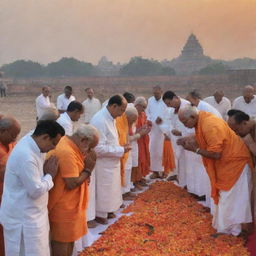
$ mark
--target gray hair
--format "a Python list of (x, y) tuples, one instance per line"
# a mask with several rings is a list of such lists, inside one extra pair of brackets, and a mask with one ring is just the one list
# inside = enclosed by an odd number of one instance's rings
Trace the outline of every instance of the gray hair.
[(93, 142), (95, 138), (95, 137), (99, 137), (99, 133), (97, 129), (93, 126), (89, 124), (88, 125), (82, 124), (75, 130), (74, 135), (75, 135), (81, 138), (86, 138), (91, 142)]
[(134, 103), (134, 106), (139, 105), (141, 105), (147, 107), (147, 99), (146, 101), (145, 97), (139, 96), (141, 97), (137, 97)]
[(126, 108), (125, 114), (128, 116), (132, 116), (133, 115), (138, 116), (138, 112), (136, 108), (131, 106), (130, 106)]
[(0, 118), (0, 129), (10, 129), (13, 125), (18, 124), (18, 121), (15, 119), (11, 117), (6, 116), (2, 116), (4, 117)]
[(192, 116), (198, 115), (198, 109), (194, 106), (193, 106), (188, 105), (184, 107), (179, 110), (178, 115), (184, 117), (184, 118), (188, 118)]
[(52, 120), (56, 121), (58, 119), (59, 115), (59, 113), (57, 109), (53, 107), (49, 107), (45, 109), (42, 114), (38, 117), (38, 121), (45, 120)]

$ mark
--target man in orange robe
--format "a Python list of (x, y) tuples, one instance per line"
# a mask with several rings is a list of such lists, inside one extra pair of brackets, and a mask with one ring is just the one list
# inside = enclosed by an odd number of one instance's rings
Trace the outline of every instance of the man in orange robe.
[(148, 133), (150, 132), (152, 126), (151, 122), (147, 120), (147, 117), (145, 113), (145, 109), (147, 108), (147, 102), (145, 98), (143, 97), (138, 97), (135, 101), (134, 105), (138, 112), (138, 117), (136, 126), (137, 130), (137, 132), (140, 132), (140, 130), (144, 130), (147, 132), (137, 140), (138, 146), (138, 166), (136, 167), (134, 166), (132, 170), (132, 180), (134, 184), (137, 189), (142, 189), (141, 186), (146, 186), (145, 179), (145, 177), (149, 174), (150, 170), (150, 162), (149, 141), (149, 137)]
[(48, 205), (50, 225), (52, 256), (71, 256), (73, 251), (74, 242), (83, 236), (87, 233), (86, 216), (86, 209), (88, 202), (88, 181), (96, 161), (96, 154), (92, 149), (97, 145), (99, 137), (97, 129), (90, 125), (81, 125), (71, 137), (67, 136), (63, 137), (55, 149), (50, 152), (49, 155), (53, 155), (57, 157), (59, 165), (58, 172), (54, 180), (54, 186), (49, 195), (49, 201)]
[(252, 163), (251, 155), (243, 140), (234, 133), (225, 121), (216, 117), (212, 114), (204, 111), (199, 111), (194, 107), (189, 106), (179, 111), (179, 119), (187, 128), (195, 128), (195, 141), (183, 139), (177, 141), (186, 149), (201, 155), (211, 182), (211, 195), (215, 204), (215, 208), (213, 214), (213, 227), (220, 233), (232, 234), (236, 236), (241, 233), (241, 223), (252, 223), (251, 205), (250, 200), (252, 185), (251, 175)]
[[(16, 143), (16, 139), (21, 130), (19, 123), (14, 118), (1, 116), (0, 119), (0, 205), (1, 203), (3, 188), (4, 176), (6, 164), (9, 156)], [(2, 225), (0, 225), (0, 255), (4, 256), (5, 255), (4, 248), (4, 241), (3, 234)]]

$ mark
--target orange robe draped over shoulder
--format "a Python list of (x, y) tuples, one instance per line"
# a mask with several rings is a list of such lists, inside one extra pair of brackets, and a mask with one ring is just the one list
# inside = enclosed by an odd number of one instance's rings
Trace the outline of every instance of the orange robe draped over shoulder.
[[(120, 146), (122, 146), (126, 145), (128, 141), (128, 137), (129, 129), (127, 117), (125, 113), (121, 116), (116, 118), (116, 126), (118, 133), (119, 138), (119, 142)], [(127, 160), (129, 156), (129, 152), (126, 152), (122, 157), (120, 160), (121, 176), (121, 185), (123, 186), (127, 185), (125, 183), (125, 167)]]
[(86, 212), (88, 201), (88, 185), (86, 181), (80, 186), (71, 190), (67, 189), (64, 179), (65, 178), (79, 177), (84, 168), (84, 156), (76, 145), (67, 136), (63, 136), (56, 147), (56, 148), (49, 153), (48, 156), (53, 155), (57, 157), (59, 164), (58, 173), (54, 179), (54, 186), (49, 193), (49, 200), (48, 205), (50, 225), (51, 239), (60, 242), (74, 242), (87, 233)]
[[(142, 176), (141, 178), (147, 176), (145, 175), (149, 174), (150, 168), (150, 162), (149, 143), (149, 137), (150, 136), (147, 135), (143, 136), (137, 141), (138, 145), (138, 155), (139, 153), (138, 161), (140, 172)], [(138, 129), (146, 125), (147, 125), (147, 117), (144, 111), (138, 117), (136, 128)]]
[(232, 188), (239, 178), (246, 164), (250, 165), (251, 169), (253, 168), (251, 155), (248, 149), (242, 139), (234, 133), (225, 121), (208, 112), (200, 111), (197, 126), (195, 127), (197, 144), (198, 143), (200, 148), (212, 152), (217, 152), (221, 153), (221, 158), (217, 160), (203, 157), (203, 162), (209, 176), (211, 184), (212, 194), (215, 204), (218, 204), (219, 194), (219, 190), (229, 191)]

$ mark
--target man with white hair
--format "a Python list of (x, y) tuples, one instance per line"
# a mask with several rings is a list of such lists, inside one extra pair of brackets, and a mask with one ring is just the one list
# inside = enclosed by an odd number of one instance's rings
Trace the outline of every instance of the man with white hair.
[(115, 123), (115, 119), (120, 116), (125, 112), (127, 106), (127, 102), (123, 96), (119, 95), (114, 95), (109, 100), (107, 106), (103, 108), (92, 117), (91, 124), (98, 129), (100, 136), (99, 142), (95, 149), (98, 158), (95, 166), (96, 184), (96, 221), (102, 224), (107, 224), (107, 218), (113, 218), (114, 216), (113, 212), (117, 211), (122, 204), (121, 174), (120, 173), (120, 158), (131, 149), (129, 145), (120, 146), (118, 135)]
[(158, 178), (162, 178), (164, 169), (162, 162), (163, 155), (164, 135), (162, 129), (161, 131), (161, 126), (164, 122), (164, 120), (167, 114), (167, 108), (162, 99), (162, 90), (160, 86), (155, 86), (153, 89), (153, 96), (148, 99), (148, 103), (146, 111), (147, 118), (152, 122), (152, 128), (150, 134), (150, 143), (149, 147), (150, 151), (151, 163), (150, 169), (154, 173), (149, 177), (153, 179)]
[(211, 96), (204, 98), (204, 101), (211, 105), (212, 106), (219, 111), (219, 112), (224, 120), (228, 119), (227, 118), (227, 113), (231, 108), (231, 104), (230, 100), (226, 97), (225, 98), (223, 90), (216, 90), (213, 95), (214, 96)]
[(137, 142), (140, 138), (149, 133), (150, 129), (149, 129), (145, 127), (136, 132), (136, 122), (138, 118), (138, 112), (136, 108), (131, 106), (126, 108), (125, 114), (127, 118), (129, 129), (128, 141), (132, 148), (129, 154), (125, 167), (125, 184), (123, 188), (123, 199), (126, 200), (132, 200), (134, 197), (134, 195), (130, 193), (132, 186), (131, 178), (133, 161), (136, 161), (136, 159), (133, 160), (133, 158), (137, 158), (137, 162), (138, 162), (138, 146)]
[(45, 109), (46, 109), (53, 106), (53, 105), (50, 101), (50, 96), (49, 98), (50, 92), (50, 88), (48, 86), (44, 86), (42, 89), (42, 94), (39, 95), (36, 99), (36, 105), (37, 119), (41, 116)]
[[(186, 153), (187, 161), (191, 163), (187, 165), (187, 187), (189, 192), (199, 196), (198, 200), (199, 199), (204, 199), (206, 196), (206, 203), (209, 208), (211, 204), (210, 201), (210, 185), (209, 178), (207, 174), (201, 158), (198, 154), (194, 154), (193, 152), (187, 152)], [(201, 100), (201, 96), (197, 90), (193, 90), (187, 95), (186, 99), (191, 102), (192, 106), (198, 107), (196, 108), (201, 111), (205, 111), (213, 114), (217, 117), (222, 118), (221, 114), (212, 106), (205, 101)]]
[(251, 176), (252, 160), (248, 149), (242, 139), (235, 134), (224, 120), (219, 118), (212, 114), (204, 111), (198, 111), (195, 107), (189, 106), (179, 111), (179, 119), (185, 126), (191, 129), (195, 128), (195, 140), (180, 139), (178, 143), (188, 150), (200, 155), (203, 159), (204, 164), (211, 181), (211, 194), (215, 204), (215, 208), (213, 214), (213, 227), (217, 230), (218, 234), (222, 233), (235, 235), (236, 236), (240, 234), (242, 230), (241, 224), (252, 222), (251, 202), (250, 200), (252, 185)]
[(49, 213), (51, 241), (52, 256), (71, 256), (73, 251), (74, 241), (78, 240), (87, 233), (86, 216), (86, 208), (88, 204), (88, 182), (96, 162), (96, 152), (93, 150), (98, 143), (99, 138), (99, 134), (96, 128), (90, 125), (80, 125), (72, 136), (67, 136), (63, 137), (57, 147), (48, 154), (51, 156), (56, 156), (58, 160), (58, 172), (54, 180), (54, 186), (49, 195), (49, 201), (48, 205)]
[(254, 89), (251, 85), (247, 85), (246, 87), (245, 85), (243, 92), (243, 96), (240, 96), (236, 98), (233, 102), (232, 110), (233, 109), (237, 109), (242, 111), (249, 115), (251, 117), (256, 117), (256, 97), (254, 94)]
[(90, 122), (90, 121), (96, 112), (97, 113), (101, 108), (101, 103), (98, 99), (94, 97), (94, 90), (91, 88), (86, 88), (85, 91), (87, 95), (87, 99), (82, 103), (84, 107), (84, 122), (87, 124), (91, 123)]
[(149, 140), (149, 136), (148, 134), (151, 130), (152, 122), (147, 120), (147, 117), (145, 113), (145, 109), (147, 108), (147, 100), (143, 97), (137, 97), (134, 103), (134, 105), (138, 112), (138, 119), (136, 123), (136, 127), (137, 131), (141, 131), (145, 130), (146, 134), (142, 136), (137, 140), (137, 144), (132, 144), (132, 181), (134, 185), (136, 190), (142, 190), (142, 186), (147, 186), (145, 177), (149, 174), (150, 170), (150, 163)]

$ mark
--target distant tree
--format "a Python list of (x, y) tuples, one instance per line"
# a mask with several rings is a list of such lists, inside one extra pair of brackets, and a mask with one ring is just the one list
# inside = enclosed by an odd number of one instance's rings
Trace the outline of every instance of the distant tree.
[(164, 75), (171, 75), (175, 74), (175, 71), (171, 68), (167, 67), (163, 67), (158, 61), (151, 59), (147, 59), (140, 57), (133, 57), (129, 62), (129, 63), (125, 65), (120, 69), (120, 73), (121, 75), (132, 76), (145, 76)]
[(220, 62), (216, 63), (214, 63), (209, 65), (204, 68), (202, 68), (199, 72), (199, 74), (206, 75), (220, 74), (225, 73), (225, 72), (228, 68), (227, 66)]
[(94, 66), (90, 63), (84, 62), (77, 60), (74, 58), (63, 58), (56, 62), (49, 63), (46, 68), (46, 75), (51, 77), (66, 76), (91, 76), (96, 74), (96, 70)]
[(7, 77), (22, 78), (27, 78), (38, 77), (43, 76), (44, 72), (44, 67), (40, 64), (36, 62), (23, 60), (18, 60), (14, 62), (9, 64), (6, 64), (1, 67), (1, 71), (3, 71)]

